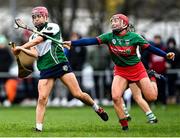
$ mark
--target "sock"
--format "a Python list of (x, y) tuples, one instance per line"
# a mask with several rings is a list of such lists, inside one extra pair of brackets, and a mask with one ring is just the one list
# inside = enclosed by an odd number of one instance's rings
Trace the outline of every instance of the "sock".
[(99, 107), (95, 102), (92, 107), (96, 112), (99, 108)]
[(123, 130), (128, 130), (128, 122), (127, 118), (122, 118), (124, 119), (119, 119), (119, 123), (121, 124)]
[(42, 131), (43, 124), (41, 123), (36, 123), (36, 128), (41, 131)]
[(146, 111), (146, 115), (148, 119), (148, 120), (152, 120), (156, 119), (156, 117), (153, 113), (152, 111), (148, 111), (147, 113)]
[(123, 109), (126, 116), (129, 117), (130, 115), (128, 111), (128, 109), (127, 109), (125, 104), (123, 104)]

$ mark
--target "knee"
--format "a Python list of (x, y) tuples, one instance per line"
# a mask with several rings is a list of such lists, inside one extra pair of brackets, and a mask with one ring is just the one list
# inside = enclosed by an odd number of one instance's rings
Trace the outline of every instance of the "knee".
[(119, 102), (121, 98), (119, 95), (112, 95), (112, 99), (114, 103)]
[(149, 92), (145, 94), (144, 92), (144, 95), (146, 100), (150, 102), (156, 101), (157, 100), (158, 92), (156, 90), (152, 89), (148, 91)]
[(48, 101), (48, 97), (44, 96), (39, 96), (38, 100), (38, 104), (45, 105), (46, 105)]
[(152, 102), (157, 100), (157, 95), (155, 93), (154, 95), (150, 95), (147, 97), (146, 98), (147, 101)]

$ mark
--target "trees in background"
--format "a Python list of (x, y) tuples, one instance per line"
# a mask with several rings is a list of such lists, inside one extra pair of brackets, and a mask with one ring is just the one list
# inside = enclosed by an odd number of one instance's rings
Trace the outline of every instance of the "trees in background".
[[(136, 20), (143, 19), (151, 19), (153, 23), (154, 22), (161, 21), (175, 20), (179, 20), (180, 14), (180, 0), (32, 0), (27, 2), (27, 0), (16, 0), (16, 7), (17, 13), (23, 11), (20, 9), (42, 5), (46, 6), (48, 8), (52, 21), (57, 23), (61, 26), (62, 32), (64, 35), (63, 37), (67, 38), (69, 33), (73, 31), (73, 25), (74, 21), (78, 18), (77, 16), (77, 12), (80, 8), (82, 9), (86, 9), (89, 13), (89, 17), (92, 21), (92, 25), (90, 29), (91, 34), (87, 34), (90, 35), (99, 34), (103, 32), (103, 25), (111, 15), (117, 12), (119, 12), (123, 13), (127, 15), (132, 15)], [(8, 1), (0, 0), (0, 8), (5, 7), (9, 8), (11, 0)], [(67, 9), (69, 9), (68, 12), (68, 18), (67, 15)]]

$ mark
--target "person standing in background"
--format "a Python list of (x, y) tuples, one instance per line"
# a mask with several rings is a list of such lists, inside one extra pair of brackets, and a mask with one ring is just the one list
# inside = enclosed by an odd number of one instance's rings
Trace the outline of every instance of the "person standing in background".
[[(0, 85), (1, 89), (0, 91), (1, 95), (4, 95), (4, 98), (2, 96), (0, 99), (2, 98), (3, 104), (5, 106), (10, 106), (14, 101), (16, 96), (18, 80), (15, 78), (0, 77)], [(5, 73), (7, 74), (9, 72), (10, 68), (11, 67), (14, 60), (12, 55), (8, 46), (8, 42), (7, 38), (3, 35), (0, 35), (0, 64), (1, 62), (0, 67), (0, 71), (1, 73)], [(4, 91), (4, 94), (3, 93)]]
[[(82, 74), (81, 74), (83, 69), (84, 63), (85, 65), (87, 55), (87, 51), (86, 47), (75, 47), (73, 48), (69, 50), (68, 49), (68, 53), (67, 55), (68, 59), (73, 71), (81, 73), (76, 75), (77, 77), (77, 79), (81, 87), (83, 88), (82, 85)], [(71, 106), (82, 106), (83, 104), (82, 102), (77, 99), (74, 98), (71, 93), (68, 93), (68, 102), (69, 100), (68, 105)], [(70, 40), (77, 40), (82, 38), (80, 34), (76, 32), (72, 32), (70, 35)]]
[[(157, 73), (162, 75), (164, 76), (168, 75), (166, 74), (167, 72), (167, 64), (166, 59), (162, 57), (152, 53), (150, 53), (149, 59), (148, 64), (149, 62), (149, 69), (151, 69), (157, 72)], [(158, 100), (164, 105), (166, 105), (167, 95), (166, 83), (167, 83), (166, 81), (161, 79), (157, 79), (158, 93), (159, 91)], [(153, 42), (150, 42), (151, 45), (155, 47), (164, 51), (166, 51), (166, 48), (162, 41), (162, 39), (160, 35), (155, 35), (154, 38)]]
[[(175, 58), (174, 62), (172, 62), (168, 61), (168, 69), (179, 69), (180, 67), (180, 51), (177, 47), (176, 41), (175, 38), (171, 37), (167, 40), (166, 46), (167, 48), (167, 50), (165, 51), (170, 52), (174, 52), (176, 54), (176, 58)], [(172, 72), (174, 73), (169, 73), (167, 74), (168, 78), (168, 90), (169, 94), (168, 92), (167, 105), (168, 103), (172, 104), (175, 104), (177, 99), (176, 98), (176, 90), (177, 92), (176, 86), (176, 82), (178, 79), (178, 73), (176, 72)]]

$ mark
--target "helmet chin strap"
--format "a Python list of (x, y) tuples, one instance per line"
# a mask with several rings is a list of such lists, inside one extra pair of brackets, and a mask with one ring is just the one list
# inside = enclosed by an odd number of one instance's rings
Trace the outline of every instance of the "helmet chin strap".
[(42, 23), (40, 24), (35, 26), (38, 30), (42, 30), (44, 27), (46, 23)]
[(120, 29), (115, 29), (111, 31), (115, 34), (120, 34), (123, 30), (127, 29), (128, 25), (127, 27)]

